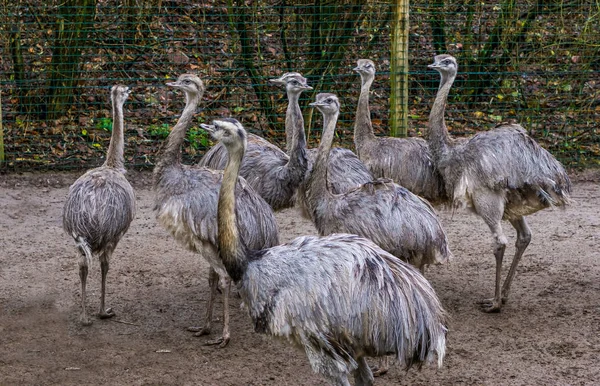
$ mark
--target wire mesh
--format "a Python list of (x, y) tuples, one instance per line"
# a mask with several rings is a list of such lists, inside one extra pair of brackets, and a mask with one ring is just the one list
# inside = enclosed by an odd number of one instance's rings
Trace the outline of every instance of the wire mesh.
[[(165, 82), (187, 71), (200, 74), (208, 87), (196, 117), (197, 123), (224, 116), (235, 116), (250, 130), (283, 147), (286, 100), (283, 90), (269, 85), (268, 80), (290, 70), (302, 73), (315, 89), (301, 97), (310, 147), (318, 145), (321, 115), (306, 106), (318, 92), (335, 92), (343, 102), (336, 140), (340, 146), (353, 147), (352, 128), (361, 79), (351, 70), (358, 58), (371, 58), (379, 70), (372, 88), (370, 107), (376, 134), (389, 135), (390, 74), (408, 73), (408, 136), (422, 136), (426, 133), (427, 118), (439, 81), (438, 74), (426, 68), (435, 54), (449, 53), (458, 58), (460, 73), (449, 100), (446, 119), (453, 135), (461, 136), (488, 129), (503, 121), (517, 120), (531, 135), (569, 167), (600, 165), (600, 3), (596, 0), (585, 0), (547, 2), (542, 0), (484, 2), (469, 0), (460, 3), (415, 1), (410, 4), (408, 39), (408, 68), (390, 68), (390, 36), (395, 26), (392, 12), (406, 1), (244, 0), (53, 0), (42, 2), (23, 0), (2, 0), (0, 23), (2, 44), (0, 62), (5, 159), (0, 170), (82, 169), (102, 164), (108, 146), (112, 122), (108, 88), (119, 82), (132, 86), (132, 94), (125, 106), (127, 167), (152, 168), (161, 145), (183, 107), (183, 96), (166, 89)], [(196, 162), (212, 142), (196, 125), (188, 133), (184, 154), (185, 162)]]

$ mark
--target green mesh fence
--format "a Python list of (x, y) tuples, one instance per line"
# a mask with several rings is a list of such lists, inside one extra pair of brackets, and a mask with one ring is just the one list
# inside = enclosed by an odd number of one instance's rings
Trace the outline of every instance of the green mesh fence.
[[(229, 115), (242, 121), (247, 129), (283, 146), (286, 100), (284, 92), (266, 81), (287, 71), (298, 71), (308, 78), (315, 91), (305, 93), (302, 100), (310, 146), (317, 146), (321, 125), (320, 114), (306, 107), (318, 92), (335, 92), (343, 102), (337, 139), (341, 146), (352, 147), (352, 127), (361, 78), (351, 70), (358, 58), (371, 58), (379, 70), (371, 93), (371, 114), (378, 135), (390, 134), (390, 78), (399, 80), (408, 72), (408, 101), (403, 112), (408, 118), (406, 127), (397, 128), (411, 136), (424, 135), (428, 115), (439, 81), (438, 74), (426, 68), (435, 54), (450, 53), (458, 58), (460, 74), (449, 100), (446, 120), (454, 136), (468, 135), (511, 119), (520, 122), (532, 136), (568, 166), (587, 166), (600, 164), (600, 3), (596, 1), (512, 1), (412, 2), (409, 9), (408, 52), (395, 52), (408, 55), (408, 68), (390, 67), (391, 58), (391, 36), (396, 27), (396, 12), (404, 2), (307, 0), (248, 1), (238, 0), (171, 1), (161, 0), (0, 0), (2, 121), (5, 159), (0, 170), (84, 169), (102, 164), (112, 129), (109, 88), (118, 82), (132, 86), (132, 94), (125, 106), (126, 132), (126, 160), (129, 167), (152, 168), (160, 147), (183, 107), (183, 96), (166, 88), (165, 82), (185, 72), (196, 72), (208, 86), (197, 117), (197, 123)], [(197, 126), (190, 129), (185, 148), (185, 162), (197, 161), (211, 142)]]

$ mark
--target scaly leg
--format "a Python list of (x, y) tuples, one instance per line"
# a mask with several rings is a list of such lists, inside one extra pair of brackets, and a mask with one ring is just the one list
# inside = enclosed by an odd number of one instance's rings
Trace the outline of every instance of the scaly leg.
[(369, 367), (365, 358), (361, 357), (361, 358), (357, 359), (358, 367), (354, 372), (355, 386), (373, 386), (374, 378), (370, 368)]
[(81, 294), (81, 308), (80, 321), (82, 325), (87, 326), (91, 325), (92, 323), (87, 314), (86, 309), (86, 285), (88, 273), (88, 268), (87, 261), (83, 255), (79, 265), (79, 273), (82, 291)]
[(214, 307), (214, 299), (216, 298), (217, 290), (219, 279), (217, 272), (211, 267), (209, 269), (209, 284), (210, 292), (209, 299), (207, 305), (206, 313), (205, 322), (203, 327), (189, 327), (187, 331), (195, 332), (194, 336), (198, 337), (210, 334), (211, 328), (213, 311)]
[(502, 230), (501, 222), (504, 210), (504, 197), (493, 193), (481, 193), (473, 199), (474, 207), (476, 211), (482, 218), (489, 227), (494, 239), (494, 254), (496, 262), (495, 289), (495, 294), (493, 299), (486, 299), (480, 302), (483, 311), (489, 313), (496, 312), (500, 312), (502, 303), (501, 298), (501, 278), (503, 257), (507, 243), (507, 239)]
[(98, 315), (99, 319), (105, 319), (114, 317), (115, 315), (114, 311), (110, 308), (105, 308), (106, 281), (106, 277), (109, 269), (109, 264), (111, 252), (105, 252), (100, 255), (101, 275), (101, 290), (100, 309)]
[(213, 340), (206, 342), (206, 345), (219, 345), (219, 348), (224, 348), (228, 344), (230, 340), (229, 325), (229, 296), (231, 284), (231, 279), (225, 276), (220, 278), (220, 281), (223, 288), (223, 319), (224, 323), (222, 336)]
[(502, 288), (502, 303), (505, 303), (507, 300), (511, 284), (516, 272), (517, 267), (523, 255), (531, 240), (531, 232), (524, 217), (520, 217), (519, 219), (510, 221), (517, 232), (517, 240), (515, 244), (516, 249), (514, 258)]

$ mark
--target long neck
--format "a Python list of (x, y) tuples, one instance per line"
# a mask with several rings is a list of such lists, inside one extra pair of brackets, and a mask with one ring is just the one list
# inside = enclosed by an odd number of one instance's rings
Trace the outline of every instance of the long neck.
[(229, 155), (228, 162), (225, 168), (221, 185), (218, 202), (217, 221), (218, 219), (218, 243), (220, 256), (228, 274), (235, 282), (239, 281), (242, 277), (247, 267), (247, 248), (240, 237), (237, 225), (237, 216), (235, 208), (236, 197), (235, 196), (235, 189), (245, 149), (244, 145), (236, 151), (232, 151), (228, 149)]
[(163, 150), (162, 157), (158, 164), (163, 167), (181, 163), (181, 148), (185, 138), (186, 133), (191, 123), (198, 104), (201, 98), (201, 94), (194, 94), (190, 95), (186, 94), (186, 105), (179, 119), (168, 136), (166, 144)]
[(440, 85), (433, 105), (429, 117), (429, 124), (428, 143), (433, 155), (435, 159), (439, 160), (442, 155), (447, 152), (450, 145), (449, 134), (445, 122), (445, 106), (447, 101), (448, 95), (457, 74), (453, 74), (446, 78), (443, 74), (441, 77)]
[(304, 130), (304, 122), (299, 103), (299, 94), (295, 93), (288, 93), (289, 103), (286, 114), (286, 137), (290, 132), (291, 138), (291, 146), (288, 142), (288, 154), (290, 158), (288, 165), (289, 171), (294, 171), (298, 180), (297, 183), (300, 183), (305, 176), (308, 165), (306, 150), (306, 138)]
[(332, 115), (324, 114), (323, 131), (315, 162), (313, 168), (308, 185), (309, 185), (307, 192), (310, 198), (310, 202), (316, 202), (331, 195), (327, 183), (327, 166), (329, 162), (330, 151), (332, 146), (335, 130), (339, 112)]
[(371, 121), (369, 106), (369, 91), (373, 81), (374, 80), (372, 76), (361, 76), (362, 83), (361, 87), (361, 91), (358, 102), (355, 121), (354, 136), (355, 147), (360, 156), (360, 150), (363, 145), (370, 141), (374, 141), (376, 137), (375, 137)]
[(123, 105), (113, 100), (112, 104), (113, 116), (113, 125), (110, 143), (104, 165), (110, 167), (124, 171), (124, 145), (123, 112)]

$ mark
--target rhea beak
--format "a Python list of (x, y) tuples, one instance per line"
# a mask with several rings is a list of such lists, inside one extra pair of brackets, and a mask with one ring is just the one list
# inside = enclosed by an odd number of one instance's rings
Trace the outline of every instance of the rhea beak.
[(434, 64), (430, 64), (426, 67), (434, 69), (436, 68), (439, 68), (440, 67), (438, 63), (432, 63)]
[(203, 124), (204, 123), (200, 124), (200, 127), (211, 134), (215, 132), (215, 125)]
[(309, 106), (316, 107), (327, 105), (325, 103), (321, 102), (312, 102), (314, 103), (310, 103)]
[(284, 81), (280, 78), (276, 78), (274, 79), (269, 79), (269, 83), (270, 82), (277, 85), (285, 85), (285, 81)]
[(304, 85), (303, 87), (302, 85), (303, 90), (310, 90), (314, 89), (312, 87), (308, 85)]
[(167, 82), (166, 85), (172, 87), (176, 87), (178, 86), (178, 82)]
[(354, 68), (353, 67), (353, 71), (358, 72), (360, 72), (361, 68), (362, 67), (358, 67), (358, 66)]

